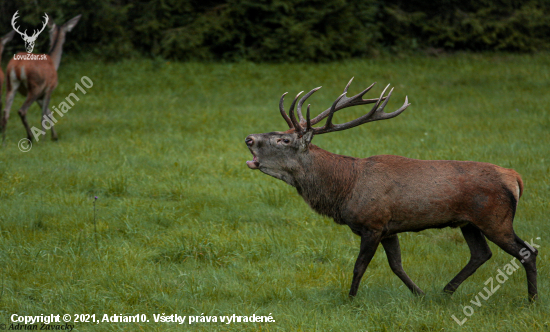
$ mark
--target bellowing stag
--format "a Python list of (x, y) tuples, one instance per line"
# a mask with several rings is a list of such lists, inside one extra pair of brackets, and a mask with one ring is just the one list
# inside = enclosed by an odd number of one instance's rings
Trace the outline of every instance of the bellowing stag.
[[(398, 233), (412, 231), (416, 232), (431, 228), (459, 227), (471, 252), (470, 262), (445, 286), (444, 291), (451, 294), (471, 275), (492, 256), (486, 237), (508, 253), (521, 261), (526, 271), (529, 299), (534, 301), (537, 297), (536, 249), (526, 245), (515, 233), (512, 224), (517, 205), (523, 190), (522, 179), (517, 172), (488, 163), (465, 161), (425, 161), (390, 155), (378, 155), (363, 159), (333, 154), (310, 143), (314, 136), (349, 129), (368, 122), (389, 119), (399, 115), (410, 105), (406, 98), (403, 106), (392, 113), (383, 112), (393, 90), (384, 98), (387, 87), (377, 99), (362, 99), (374, 84), (351, 98), (345, 97), (351, 81), (330, 108), (310, 120), (310, 108), (308, 104), (306, 119), (302, 114), (302, 105), (318, 88), (313, 89), (298, 101), (295, 117), (294, 107), (301, 93), (293, 100), (288, 116), (283, 107), (285, 92), (280, 100), (280, 112), (290, 128), (286, 131), (249, 135), (245, 141), (253, 156), (253, 161), (247, 161), (248, 168), (255, 169), (281, 180), (294, 187), (312, 209), (321, 214), (332, 218), (336, 223), (348, 225), (354, 233), (361, 237), (360, 251), (353, 272), (353, 277), (349, 296), (355, 296), (361, 279), (379, 244), (382, 243), (392, 270), (414, 294), (423, 295), (423, 291), (411, 280), (402, 267)], [(333, 115), (343, 108), (365, 104), (375, 104), (370, 112), (352, 121), (341, 124), (333, 124)], [(313, 126), (326, 118), (325, 125), (318, 127)], [(529, 249), (530, 255), (523, 255), (524, 251)]]

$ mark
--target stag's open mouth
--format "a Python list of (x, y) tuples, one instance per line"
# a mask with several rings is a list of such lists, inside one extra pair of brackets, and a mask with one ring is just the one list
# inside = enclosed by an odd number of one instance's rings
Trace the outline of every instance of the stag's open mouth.
[(251, 151), (251, 152), (253, 155), (253, 159), (252, 161), (248, 161), (246, 162), (247, 166), (251, 169), (257, 169), (259, 168), (259, 164), (257, 156)]

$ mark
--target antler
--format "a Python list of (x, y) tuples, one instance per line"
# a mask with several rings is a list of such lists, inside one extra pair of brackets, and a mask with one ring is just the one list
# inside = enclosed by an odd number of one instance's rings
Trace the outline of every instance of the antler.
[(310, 96), (321, 88), (321, 86), (316, 88), (315, 88), (302, 97), (299, 102), (297, 107), (297, 111), (300, 121), (300, 125), (304, 126), (303, 125), (305, 124), (305, 120), (303, 117), (301, 110), (302, 110), (302, 106), (306, 99), (310, 97)]
[(48, 22), (49, 18), (47, 14), (45, 13), (44, 12), (45, 23), (44, 21), (43, 26), (41, 30), (32, 34), (34, 35), (31, 37), (34, 37), (40, 34), (45, 28)]
[[(340, 124), (332, 124), (332, 118), (334, 114), (338, 109), (337, 105), (340, 100), (345, 97), (345, 93), (340, 96), (333, 104), (329, 111), (327, 120), (324, 126), (320, 128), (313, 128), (313, 134), (321, 134), (348, 129), (355, 127), (368, 122), (389, 119), (399, 115), (410, 105), (408, 102), (408, 97), (406, 97), (405, 102), (401, 108), (391, 113), (386, 113), (383, 111), (390, 98), (393, 91), (393, 87), (390, 91), (386, 98), (383, 97), (389, 85), (383, 90), (383, 91), (378, 100), (370, 112), (356, 119), (346, 123)], [(385, 101), (380, 105), (381, 100)]]
[(284, 98), (287, 93), (288, 95), (288, 92), (286, 92), (281, 96), (279, 104), (279, 109), (282, 116), (285, 120), (290, 128), (294, 128), (292, 123), (290, 119), (286, 113), (284, 109)]
[[(346, 93), (354, 78), (353, 76), (346, 86), (343, 92), (343, 96), (339, 103), (335, 106), (334, 112), (338, 111), (344, 108), (359, 105), (369, 104), (373, 103), (378, 102), (378, 98), (370, 99), (361, 99), (376, 83), (374, 83), (358, 94), (352, 97), (346, 97)], [(319, 115), (312, 120), (312, 125), (315, 125), (328, 116), (332, 108), (332, 107), (319, 114)]]
[[(393, 87), (385, 98), (384, 95), (389, 86), (385, 88), (379, 98), (371, 99), (363, 99), (363, 96), (376, 84), (374, 83), (358, 94), (352, 97), (346, 97), (347, 91), (353, 79), (353, 77), (345, 87), (344, 91), (334, 102), (331, 107), (323, 112), (313, 119), (310, 119), (310, 105), (308, 105), (306, 119), (304, 120), (301, 112), (301, 108), (306, 99), (322, 87), (315, 88), (308, 93), (299, 101), (297, 110), (300, 122), (297, 121), (294, 115), (294, 107), (300, 92), (293, 101), (289, 114), (290, 114), (290, 119), (284, 111), (283, 104), (285, 94), (281, 97), (280, 104), (280, 110), (283, 117), (291, 129), (294, 128), (299, 135), (303, 135), (307, 131), (313, 131), (313, 134), (322, 134), (330, 132), (339, 131), (355, 127), (368, 122), (393, 118), (402, 113), (409, 105), (407, 96), (402, 107), (391, 113), (385, 113), (383, 111), (391, 96)], [(349, 122), (341, 124), (332, 124), (334, 113), (344, 108), (372, 103), (376, 103), (369, 113)], [(324, 119), (327, 118), (325, 125), (322, 127), (313, 128), (312, 126)]]
[(303, 120), (303, 116), (301, 112), (301, 108), (304, 101), (312, 94), (317, 90), (321, 87), (314, 89), (307, 94), (302, 98), (298, 104), (297, 112), (300, 119), (300, 122), (296, 119), (294, 112), (294, 108), (296, 104), (298, 98), (303, 92), (298, 93), (291, 105), (289, 112), (290, 118), (284, 110), (284, 97), (289, 92), (285, 92), (282, 96), (280, 100), (279, 107), (281, 114), (289, 126), (289, 128), (294, 128), (299, 134), (303, 134), (303, 129), (300, 123)]

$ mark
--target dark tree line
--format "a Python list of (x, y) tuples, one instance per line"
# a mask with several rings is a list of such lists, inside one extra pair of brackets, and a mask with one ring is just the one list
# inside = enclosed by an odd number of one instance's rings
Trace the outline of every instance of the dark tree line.
[[(78, 14), (84, 15), (78, 26), (71, 34), (66, 45), (66, 52), (94, 54), (106, 59), (133, 56), (146, 56), (185, 60), (326, 61), (352, 57), (368, 57), (382, 50), (405, 51), (444, 50), (534, 52), (550, 49), (550, 0), (449, 0), (430, 1), (420, 0), (249, 0), (98, 0), (94, 1), (74, 0), (7, 0), (0, 2), (0, 35), (11, 30), (11, 17), (17, 9), (21, 15), (20, 25), (30, 30), (39, 25), (43, 12), (48, 12), (59, 24)], [(38, 38), (36, 50), (46, 52), (48, 39), (45, 35)], [(22, 43), (10, 43), (8, 51), (22, 47)]]

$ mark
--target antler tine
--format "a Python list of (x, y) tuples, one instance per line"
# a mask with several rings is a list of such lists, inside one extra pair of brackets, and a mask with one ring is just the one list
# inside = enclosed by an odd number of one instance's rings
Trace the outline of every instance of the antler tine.
[(303, 124), (305, 120), (302, 114), (302, 106), (303, 104), (310, 96), (321, 88), (321, 86), (316, 88), (315, 88), (302, 97), (298, 103), (297, 107), (297, 111), (299, 119), (300, 124)]
[[(368, 87), (356, 95), (352, 97), (345, 97), (345, 95), (353, 79), (353, 77), (345, 87), (344, 92), (344, 97), (340, 102), (336, 107), (334, 111), (335, 112), (347, 107), (374, 103), (378, 101), (378, 98), (370, 99), (365, 99), (361, 98), (376, 84), (376, 82), (372, 84)], [(327, 109), (312, 120), (312, 125), (316, 124), (328, 116), (330, 109)]]
[[(315, 134), (320, 134), (348, 129), (349, 129), (368, 122), (380, 120), (389, 119), (399, 115), (411, 104), (408, 101), (408, 97), (406, 97), (405, 102), (402, 107), (395, 111), (391, 113), (384, 113), (383, 110), (390, 98), (393, 91), (393, 87), (389, 92), (387, 97), (382, 98), (389, 85), (384, 89), (381, 95), (376, 104), (371, 110), (370, 112), (356, 119), (346, 123), (342, 124), (333, 125), (328, 129), (326, 125), (321, 128), (313, 128)], [(380, 102), (383, 100), (385, 101), (380, 106)]]
[(302, 90), (301, 92), (297, 94), (291, 105), (291, 107), (289, 111), (289, 115), (292, 123), (296, 132), (302, 135), (303, 129), (300, 125), (296, 119), (294, 112), (294, 108), (298, 99), (298, 98), (303, 92)]
[(284, 110), (284, 98), (287, 93), (288, 95), (288, 92), (286, 92), (281, 96), (279, 104), (279, 109), (282, 116), (287, 123), (289, 127), (290, 128), (294, 128), (294, 127), (290, 119)]
[(344, 92), (345, 93), (347, 93), (348, 89), (352, 82), (354, 78), (355, 77), (352, 77), (345, 87)]
[(306, 131), (310, 131), (312, 129), (311, 125), (310, 114), (310, 104), (308, 104), (306, 118), (307, 116), (307, 124)]
[[(390, 113), (381, 113), (383, 117), (379, 118), (382, 119), (389, 119), (397, 116), (403, 112), (410, 104), (408, 101), (408, 97), (407, 95), (404, 103), (402, 107), (395, 111)], [(388, 97), (389, 99), (389, 96)]]
[[(363, 118), (363, 117), (367, 118), (371, 117), (374, 113), (378, 112), (378, 110), (383, 109), (387, 103), (392, 92), (393, 92), (393, 87), (390, 91), (390, 92), (387, 97), (383, 99), (384, 95), (388, 88), (389, 88), (390, 84), (388, 84), (382, 92), (376, 103), (373, 107), (370, 112), (366, 114), (359, 118)], [(379, 108), (380, 102), (383, 100), (385, 100), (384, 101), (383, 105)]]
[[(405, 102), (402, 107), (395, 111), (390, 113), (387, 113), (383, 112), (384, 109), (389, 100), (394, 89), (392, 88), (385, 99), (384, 103), (378, 108), (376, 110), (374, 113), (375, 115), (371, 117), (367, 116), (363, 116), (363, 117), (356, 119), (358, 120), (364, 117), (364, 118), (368, 118), (368, 120), (359, 124), (362, 124), (368, 122), (387, 119), (393, 118), (403, 112), (410, 104), (409, 102), (408, 104), (408, 96), (406, 96)], [(385, 91), (388, 88), (386, 87)]]
[(330, 111), (328, 115), (325, 125), (321, 128), (318, 129), (327, 130), (333, 127), (332, 120), (333, 116), (336, 111), (336, 106), (341, 99), (345, 96), (346, 92), (345, 92), (339, 96), (334, 102), (330, 109)]

